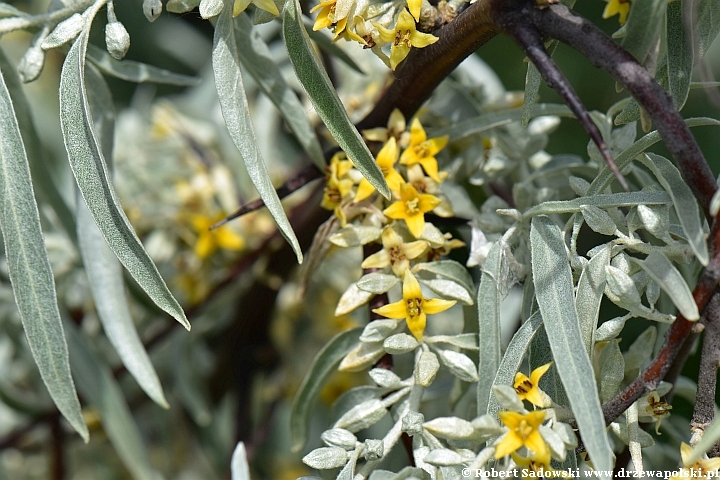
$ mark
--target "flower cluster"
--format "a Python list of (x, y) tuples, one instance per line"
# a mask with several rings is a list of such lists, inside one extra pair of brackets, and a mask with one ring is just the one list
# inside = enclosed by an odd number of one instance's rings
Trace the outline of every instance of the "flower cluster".
[[(315, 31), (327, 28), (333, 29), (334, 40), (341, 38), (359, 43), (365, 48), (370, 49), (394, 70), (408, 55), (412, 47), (423, 48), (435, 42), (439, 39), (431, 34), (418, 31), (416, 22), (420, 20), (422, 2), (418, 0), (408, 0), (406, 5), (398, 6), (396, 2), (384, 4), (371, 4), (367, 1), (325, 0), (314, 7), (310, 12), (318, 12), (314, 27)], [(380, 49), (385, 45), (390, 45), (390, 53), (389, 57)]]

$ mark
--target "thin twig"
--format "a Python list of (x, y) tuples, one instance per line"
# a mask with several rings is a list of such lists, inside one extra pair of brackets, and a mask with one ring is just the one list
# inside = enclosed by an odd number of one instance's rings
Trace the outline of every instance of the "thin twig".
[(575, 115), (583, 128), (595, 144), (604, 160), (624, 189), (629, 192), (629, 186), (613, 159), (608, 147), (599, 130), (575, 91), (567, 79), (559, 69), (546, 50), (540, 34), (535, 27), (526, 20), (522, 13), (513, 11), (512, 14), (499, 16), (498, 22), (523, 50), (536, 67), (548, 86), (557, 92)]
[(535, 8), (533, 4), (524, 0), (524, 5), (520, 10), (537, 27), (541, 34), (557, 39), (574, 48), (587, 57), (593, 65), (604, 70), (625, 87), (650, 116), (668, 149), (672, 154), (685, 180), (693, 191), (706, 217), (710, 219), (709, 204), (717, 188), (715, 178), (683, 118), (677, 111), (670, 96), (635, 58), (589, 21), (571, 11), (562, 4), (552, 5), (544, 9)]

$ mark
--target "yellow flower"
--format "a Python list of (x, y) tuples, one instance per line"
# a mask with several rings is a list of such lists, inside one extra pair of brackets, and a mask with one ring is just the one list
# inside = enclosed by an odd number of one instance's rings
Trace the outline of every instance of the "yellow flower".
[(684, 468), (679, 471), (677, 475), (671, 476), (669, 480), (673, 480), (687, 478), (711, 478), (708, 473), (712, 472), (712, 477), (716, 477), (718, 469), (720, 469), (720, 458), (700, 459), (693, 463), (689, 462), (693, 450), (691, 446), (683, 442), (681, 444), (680, 450), (682, 461)]
[(235, 0), (233, 8), (233, 17), (236, 17), (248, 7), (250, 3), (254, 3), (257, 7), (270, 13), (278, 17), (279, 13), (278, 8), (272, 0)]
[(315, 12), (320, 9), (312, 30), (317, 31), (329, 27), (336, 22), (335, 17), (336, 0), (327, 0), (322, 2), (310, 10), (310, 14)]
[(501, 422), (510, 429), (501, 439), (496, 447), (495, 458), (499, 459), (508, 455), (516, 451), (523, 446), (529, 448), (534, 453), (534, 457), (536, 461), (542, 464), (548, 464), (550, 461), (550, 451), (548, 446), (538, 430), (545, 418), (545, 411), (540, 410), (536, 410), (523, 415), (519, 413), (510, 411), (504, 411), (498, 412)]
[(626, 22), (627, 16), (629, 12), (630, 6), (630, 0), (610, 0), (607, 4), (604, 10), (603, 15), (603, 19), (606, 19), (618, 14), (620, 15), (619, 23), (622, 25)]
[(194, 249), (195, 255), (202, 259), (208, 258), (219, 248), (236, 251), (244, 249), (245, 241), (241, 235), (233, 230), (229, 225), (223, 225), (211, 230), (210, 227), (226, 217), (222, 214), (215, 217), (210, 217), (203, 215), (192, 215), (191, 220), (192, 225), (198, 236)]
[(410, 144), (400, 157), (401, 164), (408, 165), (421, 164), (428, 176), (438, 183), (442, 181), (439, 175), (437, 161), (435, 155), (447, 145), (449, 136), (427, 139), (426, 133), (419, 120), (416, 117), (412, 122), (410, 131), (411, 135)]
[[(395, 138), (391, 137), (387, 143), (383, 147), (377, 155), (376, 162), (383, 174), (390, 190), (398, 190), (403, 182), (402, 176), (393, 168), (398, 159), (398, 150)], [(361, 201), (369, 197), (375, 190), (368, 180), (363, 178), (359, 184), (355, 197), (355, 202)]]
[(440, 204), (441, 200), (431, 194), (419, 194), (415, 188), (407, 184), (400, 184), (400, 201), (395, 202), (383, 211), (386, 216), (392, 219), (404, 219), (410, 232), (417, 238), (422, 234), (425, 225), (424, 214), (432, 210)]
[(326, 184), (322, 201), (321, 206), (328, 210), (333, 210), (336, 216), (344, 226), (346, 219), (345, 215), (341, 207), (344, 198), (351, 193), (354, 182), (349, 178), (344, 178), (352, 167), (352, 163), (347, 160), (340, 160), (345, 157), (344, 152), (339, 152), (332, 157), (330, 165), (327, 167)]
[(669, 414), (673, 407), (666, 402), (661, 400), (657, 391), (652, 391), (647, 398), (647, 404), (644, 411), (656, 422), (656, 434), (660, 435), (659, 428), (660, 428), (662, 419)]
[(403, 299), (399, 301), (373, 310), (373, 312), (391, 319), (406, 319), (408, 327), (418, 341), (422, 340), (426, 324), (426, 315), (439, 313), (448, 309), (457, 302), (439, 299), (428, 299), (423, 297), (419, 283), (410, 270), (406, 270), (403, 282)]
[(408, 9), (416, 21), (419, 21), (421, 12), (422, 0), (407, 0)]
[(400, 109), (394, 108), (390, 115), (387, 124), (387, 128), (380, 127), (361, 131), (363, 135), (368, 141), (387, 142), (392, 137), (394, 137), (400, 147), (406, 147), (409, 140), (409, 133), (405, 131), (406, 129), (406, 121)]
[(404, 60), (409, 53), (411, 47), (422, 48), (436, 42), (438, 38), (430, 34), (423, 33), (417, 31), (415, 21), (406, 8), (399, 15), (394, 29), (388, 29), (376, 23), (372, 23), (377, 29), (382, 40), (386, 42), (392, 42), (390, 60), (391, 67), (394, 71), (398, 64)]
[(523, 457), (513, 452), (511, 455), (515, 464), (522, 468), (522, 478), (542, 478), (546, 472), (551, 474), (546, 477), (555, 478), (571, 478), (572, 476), (568, 471), (558, 471), (550, 467), (550, 464), (545, 464), (538, 462), (532, 455), (528, 458)]
[(420, 240), (408, 243), (404, 243), (402, 238), (390, 227), (388, 226), (383, 229), (382, 238), (383, 249), (376, 253), (367, 257), (362, 264), (362, 268), (382, 268), (390, 266), (397, 276), (403, 276), (405, 271), (409, 268), (410, 264), (409, 260), (415, 259), (423, 253), (428, 246), (427, 242)]
[(548, 371), (552, 364), (552, 361), (533, 370), (529, 378), (521, 372), (516, 373), (515, 379), (513, 387), (521, 400), (527, 400), (534, 405), (541, 408), (546, 408), (552, 406), (552, 401), (548, 395), (539, 388), (539, 382), (542, 376)]

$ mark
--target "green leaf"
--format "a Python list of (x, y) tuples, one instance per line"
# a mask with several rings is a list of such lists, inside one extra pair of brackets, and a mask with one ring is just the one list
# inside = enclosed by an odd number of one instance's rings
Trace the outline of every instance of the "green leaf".
[(474, 284), (471, 276), (465, 266), (453, 260), (440, 260), (440, 261), (420, 263), (415, 266), (415, 269), (420, 272), (423, 271), (429, 272), (441, 277), (451, 280), (461, 285), (467, 290), (471, 292), (474, 290)]
[(250, 480), (249, 467), (245, 448), (243, 442), (238, 442), (238, 443), (233, 453), (231, 463), (231, 476), (232, 480)]
[(689, 245), (701, 264), (705, 266), (709, 263), (709, 256), (703, 230), (699, 207), (691, 189), (684, 181), (679, 171), (670, 160), (655, 154), (649, 153), (639, 158), (640, 162), (650, 170), (672, 199), (672, 203)]
[(333, 42), (323, 31), (314, 31), (312, 28), (312, 23), (306, 23), (306, 30), (311, 40), (316, 43), (319, 48), (325, 51), (329, 54), (335, 57), (360, 74), (365, 75), (365, 73), (361, 68), (338, 44)]
[(483, 267), (483, 271), (477, 292), (478, 322), (479, 352), (478, 363), (479, 380), (477, 388), (477, 408), (478, 416), (486, 412), (492, 391), (493, 380), (501, 362), (500, 303), (502, 299), (501, 288), (499, 284), (503, 262), (504, 250), (504, 244), (503, 240), (498, 240), (491, 247)]
[(682, 0), (668, 3), (667, 8), (666, 28), (669, 92), (673, 98), (676, 108), (680, 111), (688, 98), (694, 63), (693, 32), (688, 30), (684, 16), (686, 9), (687, 0)]
[(134, 231), (121, 207), (110, 178), (94, 129), (87, 97), (84, 74), (84, 60), (89, 31), (83, 31), (75, 42), (68, 53), (62, 70), (60, 84), (60, 105), (62, 130), (69, 161), (77, 183), (90, 212), (109, 246), (131, 275), (155, 303), (189, 330), (190, 326), (182, 309), (171, 293)]
[(87, 58), (100, 70), (108, 75), (130, 82), (138, 83), (149, 82), (180, 86), (194, 86), (200, 83), (199, 78), (176, 73), (150, 65), (130, 60), (117, 60), (102, 49), (93, 45), (88, 45)]
[(644, 63), (646, 59), (658, 40), (667, 4), (667, 0), (643, 0), (631, 3), (630, 11), (625, 28), (625, 36), (622, 42), (622, 46), (636, 58), (640, 63)]
[[(451, 127), (447, 127), (427, 130), (428, 137), (436, 137), (445, 135), (449, 135), (451, 140), (461, 139), (473, 134), (477, 134), (495, 127), (505, 125), (522, 119), (523, 115), (523, 107), (501, 111), (484, 113), (476, 117), (455, 123)], [(559, 104), (536, 104), (528, 114), (528, 118), (532, 118), (540, 116), (553, 115), (575, 117), (567, 106)]]
[(557, 369), (566, 392), (572, 392), (568, 398), (586, 448), (597, 470), (611, 470), (613, 465), (613, 455), (605, 430), (604, 418), (600, 403), (592, 365), (585, 349), (575, 308), (572, 273), (568, 262), (565, 244), (561, 230), (547, 216), (539, 216), (532, 219), (530, 236), (532, 272), (538, 302)]
[(70, 371), (67, 345), (58, 308), (53, 275), (46, 251), (24, 146), (10, 95), (3, 76), (0, 71), (0, 141), (0, 225), (4, 240), (9, 274), (16, 302), (31, 352), (50, 395), (62, 414), (87, 443), (89, 434), (82, 416), (80, 405)]
[(78, 379), (78, 388), (81, 393), (99, 412), (104, 431), (125, 466), (137, 480), (152, 480), (158, 477), (151, 467), (147, 454), (147, 450), (137, 425), (125, 400), (123, 394), (108, 365), (93, 352), (88, 342), (71, 322), (66, 321), (65, 325), (72, 354), (70, 358), (72, 368)]
[[(615, 157), (615, 162), (620, 170), (624, 168), (647, 149), (662, 139), (657, 131), (653, 131), (642, 137), (621, 153)], [(590, 187), (587, 192), (588, 196), (597, 194), (604, 191), (615, 178), (606, 164), (592, 182)], [(704, 117), (697, 117), (684, 120), (689, 127), (704, 126), (720, 126), (720, 120)]]
[(594, 336), (598, 321), (600, 306), (606, 282), (606, 266), (610, 265), (611, 247), (607, 245), (595, 254), (584, 268), (580, 276), (575, 297), (575, 305), (582, 337), (586, 351), (590, 356), (594, 343)]
[(640, 204), (652, 205), (653, 204), (667, 204), (671, 202), (671, 197), (664, 192), (650, 191), (643, 191), (639, 192), (624, 192), (608, 194), (594, 194), (565, 201), (547, 201), (528, 210), (522, 214), (525, 219), (538, 215), (546, 215), (562, 213), (571, 213), (588, 210), (584, 207), (592, 206), (600, 208), (621, 207), (628, 207)]
[(40, 199), (50, 206), (55, 211), (62, 226), (72, 241), (77, 244), (75, 218), (54, 181), (47, 156), (43, 153), (38, 135), (31, 115), (31, 111), (21, 83), (13, 65), (7, 59), (4, 53), (0, 48), (0, 71), (5, 72), (5, 80), (14, 108), (17, 120), (23, 140), (30, 165), (33, 184), (37, 189), (37, 193)]
[(293, 133), (300, 144), (317, 166), (322, 170), (326, 165), (324, 155), (314, 130), (305, 113), (305, 109), (294, 92), (286, 83), (279, 68), (273, 59), (269, 48), (258, 33), (253, 31), (253, 25), (245, 12), (235, 18), (236, 39), (238, 47), (238, 56), (241, 63), (254, 78), (262, 90), (279, 110)]
[(647, 256), (645, 260), (641, 260), (631, 257), (631, 260), (643, 268), (654, 281), (666, 292), (680, 312), (686, 319), (692, 321), (699, 320), (699, 312), (691, 291), (681, 274), (664, 254), (655, 250)]
[[(539, 89), (542, 82), (542, 77), (537, 68), (533, 62), (528, 62), (528, 66), (525, 83), (524, 100), (523, 100), (521, 120), (523, 127), (527, 127), (532, 115), (531, 115), (538, 99)], [(553, 55), (559, 43), (557, 40), (551, 40), (546, 43), (546, 49), (549, 55)]]
[(88, 278), (91, 291), (101, 323), (107, 336), (123, 363), (149, 397), (159, 405), (168, 408), (159, 379), (133, 323), (124, 289), (124, 285), (121, 268), (117, 259), (107, 245), (84, 203), (78, 198), (78, 232), (80, 251)]
[(290, 60), (297, 76), (306, 91), (318, 114), (340, 146), (373, 187), (387, 199), (390, 199), (390, 192), (382, 173), (359, 133), (348, 117), (347, 113), (313, 48), (302, 21), (302, 13), (298, 0), (287, 1), (283, 13), (283, 33)]
[(218, 17), (214, 35), (212, 61), (217, 91), (223, 116), (230, 135), (241, 154), (248, 173), (252, 181), (283, 235), (291, 245), (300, 264), (303, 258), (302, 251), (294, 232), (285, 214), (276, 191), (272, 183), (258, 147), (258, 143), (256, 138), (243, 83), (240, 67), (238, 48), (235, 38), (232, 17), (232, 2), (229, 2)]
[(330, 376), (335, 371), (342, 360), (357, 344), (363, 329), (359, 327), (338, 334), (329, 341), (315, 357), (297, 393), (293, 402), (290, 424), (291, 449), (295, 452), (299, 451), (305, 444), (307, 437), (307, 432), (311, 410), (320, 391)]
[[(508, 346), (498, 368), (492, 383), (493, 387), (499, 385), (508, 385), (512, 386), (514, 382), (515, 374), (519, 371), (526, 353), (533, 339), (543, 323), (542, 315), (537, 310), (515, 333)], [(488, 404), (486, 413), (495, 415), (501, 408), (495, 397), (494, 393), (492, 393)]]

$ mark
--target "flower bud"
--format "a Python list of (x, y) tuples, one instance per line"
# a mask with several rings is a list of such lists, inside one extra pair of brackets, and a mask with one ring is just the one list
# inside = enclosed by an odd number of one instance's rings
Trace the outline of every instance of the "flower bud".
[(202, 18), (205, 19), (211, 18), (220, 14), (221, 11), (223, 10), (224, 4), (223, 0), (201, 0), (199, 7), (199, 11)]
[(116, 59), (120, 60), (124, 57), (128, 50), (130, 45), (130, 36), (122, 23), (116, 21), (107, 24), (105, 30), (105, 38), (107, 50), (110, 55)]
[(159, 17), (162, 12), (162, 4), (161, 0), (143, 0), (143, 12), (148, 21), (153, 22)]
[(58, 47), (72, 40), (77, 37), (85, 26), (85, 22), (82, 16), (77, 13), (58, 24), (52, 32), (42, 41), (41, 46), (42, 49), (46, 50)]
[(42, 71), (44, 66), (45, 56), (45, 51), (38, 45), (32, 45), (26, 52), (21, 59), (18, 65), (18, 72), (22, 81), (25, 83), (31, 82), (38, 78)]

